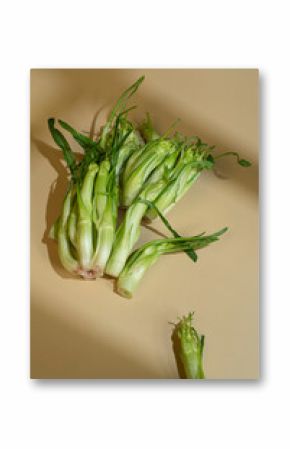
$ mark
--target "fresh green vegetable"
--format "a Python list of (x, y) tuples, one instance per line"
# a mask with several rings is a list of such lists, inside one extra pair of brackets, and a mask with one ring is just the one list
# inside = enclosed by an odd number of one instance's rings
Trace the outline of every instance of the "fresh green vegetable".
[(126, 117), (122, 116), (120, 119), (120, 131), (122, 136), (128, 135), (124, 144), (120, 147), (116, 169), (117, 175), (121, 175), (124, 167), (129, 157), (140, 149), (144, 146), (144, 142), (138, 130), (134, 126)]
[(174, 253), (191, 249), (196, 250), (203, 248), (218, 240), (221, 235), (226, 232), (227, 228), (223, 228), (223, 229), (211, 235), (205, 236), (207, 235), (201, 234), (196, 236), (184, 238), (183, 237), (162, 239), (153, 241), (145, 244), (131, 254), (127, 261), (125, 266), (120, 275), (117, 281), (117, 290), (119, 294), (127, 298), (131, 298), (135, 290), (148, 269), (156, 262), (162, 254), (170, 253)]
[[(141, 202), (143, 201), (150, 208), (154, 209), (159, 217), (170, 232), (171, 232), (174, 238), (182, 237), (176, 230), (172, 228), (172, 227), (168, 221), (159, 210), (154, 203), (151, 202), (147, 200), (140, 200)], [(185, 250), (185, 252), (193, 262), (197, 262), (198, 258), (196, 253), (192, 248), (190, 249)]]
[(110, 114), (108, 119), (105, 125), (102, 130), (100, 141), (101, 148), (105, 149), (107, 144), (107, 139), (112, 128), (114, 123), (115, 118), (120, 114), (124, 112), (127, 102), (130, 98), (137, 90), (143, 81), (145, 77), (141, 76), (137, 81), (126, 90), (122, 94), (116, 103)]
[[(179, 235), (172, 227), (164, 216), (185, 194), (204, 170), (213, 168), (217, 159), (230, 155), (236, 157), (239, 164), (245, 168), (251, 164), (234, 152), (213, 155), (214, 148), (203, 142), (196, 136), (186, 137), (172, 129), (176, 127), (177, 120), (162, 134), (157, 132), (149, 114), (141, 125), (137, 125), (128, 119), (128, 114), (135, 107), (127, 108), (127, 103), (144, 80), (143, 75), (121, 94), (95, 140), (78, 131), (65, 121), (52, 118), (48, 119), (48, 127), (55, 142), (61, 149), (69, 171), (69, 184), (62, 211), (50, 230), (49, 236), (57, 241), (60, 260), (67, 270), (86, 279), (100, 277), (105, 273), (118, 278), (118, 291), (126, 296), (130, 296), (148, 268), (164, 253), (183, 251), (195, 262), (197, 258), (195, 250), (203, 247), (216, 240), (222, 232), (207, 237), (203, 235), (186, 238)], [(140, 235), (142, 220), (152, 220), (159, 216), (174, 237), (148, 243), (130, 255)], [(77, 155), (73, 152), (68, 141), (59, 127), (79, 144), (82, 152)], [(123, 219), (117, 229), (118, 213), (120, 207), (127, 208)]]
[(62, 263), (68, 270), (85, 278), (90, 279), (102, 275), (111, 251), (115, 235), (119, 200), (119, 176), (124, 164), (129, 156), (143, 145), (143, 141), (139, 133), (125, 116), (129, 112), (125, 108), (127, 99), (134, 93), (142, 81), (142, 77), (123, 94), (117, 102), (111, 113), (108, 121), (103, 129), (99, 140), (95, 141), (77, 131), (67, 123), (61, 120), (57, 121), (63, 129), (69, 132), (85, 152), (79, 163), (65, 137), (55, 126), (55, 119), (51, 118), (48, 122), (49, 129), (55, 142), (61, 149), (71, 175), (71, 193), (66, 197), (64, 205), (65, 209), (61, 217), (57, 219), (50, 231), (49, 235), (58, 241), (59, 256)]
[(77, 164), (75, 155), (74, 155), (68, 142), (63, 135), (59, 130), (55, 128), (55, 119), (51, 117), (48, 121), (48, 126), (52, 136), (55, 142), (61, 149), (63, 153), (63, 156), (70, 172), (73, 181), (76, 182), (77, 178)]
[(185, 376), (188, 379), (204, 379), (203, 359), (204, 341), (204, 335), (199, 335), (192, 324), (193, 313), (189, 313), (188, 315), (183, 317), (175, 326), (173, 337), (173, 341), (176, 337), (179, 343), (176, 346), (176, 351), (177, 360), (181, 361)]
[(150, 142), (150, 141), (159, 139), (161, 137), (154, 128), (153, 125), (151, 117), (149, 113), (146, 114), (146, 118), (144, 121), (140, 126), (139, 129), (146, 142)]
[[(166, 186), (155, 201), (154, 203), (159, 210), (165, 215), (187, 191), (198, 178), (203, 169), (212, 167), (212, 163), (207, 160), (207, 152), (202, 152), (200, 155), (198, 151), (190, 149), (185, 150), (182, 157), (178, 162), (172, 173)], [(157, 215), (155, 210), (151, 209), (146, 214), (146, 219), (153, 220)]]
[(71, 210), (68, 222), (68, 236), (71, 243), (76, 250), (77, 248), (77, 236), (78, 216), (78, 206), (77, 201), (75, 196), (73, 203), (72, 201), (72, 205)]
[[(118, 229), (110, 258), (106, 269), (106, 273), (114, 277), (118, 277), (122, 270), (128, 257), (139, 237), (141, 230), (141, 222), (143, 217), (155, 217), (158, 210), (167, 208), (172, 207), (177, 196), (183, 194), (179, 192), (186, 190), (184, 186), (186, 183), (191, 185), (198, 175), (200, 170), (211, 165), (207, 160), (207, 152), (201, 152), (194, 147), (186, 147), (178, 142), (170, 141), (173, 149), (165, 159), (153, 172), (145, 183), (143, 188), (126, 212), (124, 219)], [(148, 212), (148, 202), (153, 203), (155, 207), (151, 207)], [(159, 142), (155, 139), (154, 142)]]
[(77, 192), (78, 212), (79, 212), (77, 224), (77, 248), (80, 266), (84, 277), (88, 274), (88, 278), (93, 275), (93, 265), (92, 261), (93, 251), (93, 230), (92, 209), (93, 203), (92, 199), (93, 195), (93, 190), (95, 178), (98, 168), (97, 164), (92, 163), (89, 167), (81, 187), (77, 186)]
[[(141, 222), (144, 217), (149, 222), (158, 216), (157, 209), (165, 216), (172, 208), (185, 194), (198, 178), (203, 170), (213, 168), (215, 161), (211, 153), (213, 148), (203, 142), (197, 137), (188, 139), (177, 133), (172, 139), (160, 138), (153, 128), (150, 116), (141, 129), (148, 143), (142, 153), (133, 155), (134, 161), (127, 160), (130, 168), (126, 167), (123, 176), (123, 205), (130, 205), (117, 232), (111, 255), (105, 272), (114, 277), (118, 277), (122, 270), (128, 257), (139, 237), (141, 230)], [(158, 149), (161, 142), (165, 142), (172, 148), (167, 151), (168, 155), (160, 162), (158, 158)], [(147, 200), (153, 203), (156, 207), (147, 208), (135, 204), (141, 200)], [(146, 173), (151, 172), (150, 176), (146, 178)], [(219, 156), (229, 155), (227, 153)], [(146, 166), (148, 159), (150, 163)], [(148, 189), (150, 193), (148, 197)]]
[[(146, 204), (136, 200), (128, 209), (125, 214), (124, 220), (117, 230), (113, 247), (112, 252), (108, 261), (105, 272), (112, 277), (118, 277), (121, 272), (134, 245), (139, 238), (141, 230), (140, 224), (143, 217), (148, 206)], [(148, 184), (139, 197), (142, 199), (154, 199), (164, 184), (160, 183)]]
[(122, 205), (126, 207), (130, 205), (139, 194), (144, 184), (154, 170), (165, 160), (167, 156), (175, 151), (176, 147), (170, 140), (160, 138), (162, 139), (157, 139), (146, 144), (142, 152), (134, 163), (130, 166), (130, 171), (126, 170), (126, 177), (123, 177), (122, 192)]

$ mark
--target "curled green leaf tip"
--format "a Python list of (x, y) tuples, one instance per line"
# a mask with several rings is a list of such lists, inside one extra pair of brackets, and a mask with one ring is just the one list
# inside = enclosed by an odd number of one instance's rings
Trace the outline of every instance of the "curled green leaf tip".
[(244, 159), (240, 159), (238, 163), (243, 167), (248, 167), (252, 165), (251, 162), (248, 161)]

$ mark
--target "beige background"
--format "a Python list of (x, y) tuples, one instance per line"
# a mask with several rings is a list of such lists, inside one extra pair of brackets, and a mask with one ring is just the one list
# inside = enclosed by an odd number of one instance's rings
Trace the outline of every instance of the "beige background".
[[(196, 328), (206, 335), (204, 361), (206, 377), (212, 379), (253, 379), (259, 377), (258, 287), (258, 70), (51, 70), (37, 69), (31, 72), (31, 366), (31, 378), (179, 378), (171, 343), (172, 327), (167, 323), (192, 310), (196, 312), (194, 321)], [(159, 130), (164, 132), (178, 116), (182, 121), (177, 129), (189, 135), (196, 134), (220, 150), (238, 151), (253, 162), (252, 168), (243, 169), (230, 158), (221, 160), (218, 165), (219, 178), (212, 172), (204, 173), (191, 190), (167, 216), (173, 224), (183, 235), (192, 235), (203, 231), (212, 232), (229, 225), (230, 230), (219, 242), (199, 252), (199, 262), (194, 265), (184, 254), (165, 256), (148, 272), (132, 300), (126, 300), (114, 293), (112, 280), (85, 281), (69, 278), (59, 265), (55, 243), (47, 240), (47, 229), (58, 215), (66, 187), (65, 170), (60, 152), (56, 148), (47, 129), (47, 119), (51, 116), (63, 119), (80, 130), (89, 130), (96, 112), (101, 111), (96, 122), (100, 125), (106, 112), (117, 96), (141, 74), (145, 74), (145, 81), (131, 103), (139, 106), (132, 116), (141, 120), (146, 111), (150, 111)], [(143, 229), (141, 242), (158, 237), (151, 230)], [(162, 224), (156, 221), (153, 228), (164, 232)]]

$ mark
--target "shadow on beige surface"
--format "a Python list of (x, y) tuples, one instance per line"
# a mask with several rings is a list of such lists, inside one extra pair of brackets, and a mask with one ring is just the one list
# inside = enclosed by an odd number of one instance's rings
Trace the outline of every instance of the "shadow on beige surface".
[[(30, 378), (36, 380), (40, 380), (36, 384), (47, 387), (51, 385), (65, 388), (64, 380), (73, 380), (67, 386), (72, 384), (82, 388), (90, 385), (92, 380), (95, 385), (101, 386), (104, 381), (108, 380), (111, 386), (118, 386), (118, 380), (137, 380), (138, 386), (141, 380), (143, 385), (153, 386), (152, 382), (147, 384), (146, 380), (155, 380), (155, 387), (160, 388), (163, 379), (147, 365), (141, 363), (142, 354), (138, 354), (138, 358), (129, 357), (128, 354), (99, 337), (93, 336), (82, 332), (58, 317), (35, 305), (36, 301), (32, 299), (31, 316), (31, 363)], [(176, 373), (176, 378), (166, 378), (166, 385), (191, 387), (191, 388), (214, 387), (221, 382), (229, 387), (255, 388), (259, 385), (262, 386), (264, 378), (240, 380), (222, 379), (205, 379), (201, 381), (186, 381), (184, 370), (177, 355), (178, 347), (177, 341), (172, 334), (172, 349), (175, 353)], [(175, 380), (185, 380), (181, 383)], [(53, 385), (48, 381), (53, 380)], [(265, 354), (262, 350), (261, 355)]]
[(61, 265), (59, 260), (56, 242), (49, 238), (48, 234), (53, 224), (58, 217), (61, 210), (64, 197), (67, 187), (67, 170), (62, 162), (63, 160), (62, 153), (53, 147), (37, 139), (32, 139), (33, 143), (38, 150), (50, 163), (57, 173), (57, 178), (51, 186), (46, 204), (46, 228), (44, 231), (42, 242), (47, 246), (48, 255), (52, 266), (59, 275), (64, 278), (74, 278), (71, 274), (65, 271)]
[(31, 316), (31, 378), (38, 379), (42, 379), (49, 378), (53, 379), (70, 378), (81, 379), (91, 378), (108, 379), (113, 378), (120, 379), (128, 377), (128, 373), (134, 378), (147, 378), (151, 379), (158, 378), (158, 375), (147, 366), (140, 363), (140, 358), (142, 361), (142, 354), (136, 359), (121, 351), (108, 340), (104, 341), (97, 331), (95, 336), (84, 334), (78, 329), (67, 322), (37, 306), (36, 301), (32, 299)]

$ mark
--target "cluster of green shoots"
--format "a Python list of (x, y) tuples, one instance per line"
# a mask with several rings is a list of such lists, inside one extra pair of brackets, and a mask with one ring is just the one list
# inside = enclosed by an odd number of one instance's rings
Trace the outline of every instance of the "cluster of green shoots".
[[(121, 95), (111, 112), (106, 123), (100, 130), (96, 138), (92, 139), (85, 134), (77, 131), (64, 121), (51, 118), (48, 121), (49, 129), (55, 142), (61, 149), (69, 171), (68, 186), (60, 216), (50, 230), (50, 236), (57, 241), (59, 258), (64, 268), (75, 275), (89, 280), (106, 275), (117, 278), (117, 290), (121, 295), (130, 298), (149, 267), (155, 263), (162, 254), (184, 251), (193, 261), (197, 260), (196, 250), (204, 247), (217, 240), (227, 230), (225, 228), (211, 235), (200, 234), (196, 236), (184, 237), (178, 234), (164, 217), (184, 195), (196, 181), (202, 172), (213, 168), (216, 160), (222, 156), (234, 155), (241, 166), (250, 166), (249, 162), (239, 158), (237, 153), (229, 152), (213, 156), (213, 148), (196, 136), (188, 138), (179, 133), (174, 133), (170, 130), (161, 136), (155, 129), (148, 114), (144, 122), (137, 126), (127, 117), (132, 108), (127, 109), (127, 101), (137, 90), (145, 77), (141, 77)], [(132, 251), (139, 238), (144, 220), (151, 221), (159, 216), (170, 232), (170, 237), (152, 241)], [(65, 130), (82, 148), (82, 159), (73, 152), (69, 143), (60, 129)], [(125, 209), (121, 223), (118, 224), (119, 209)]]

